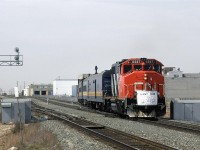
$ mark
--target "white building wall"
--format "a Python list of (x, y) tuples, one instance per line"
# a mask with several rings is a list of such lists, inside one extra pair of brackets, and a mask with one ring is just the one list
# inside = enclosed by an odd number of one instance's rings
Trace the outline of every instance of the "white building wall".
[(167, 73), (166, 77), (177, 78), (183, 77), (183, 75), (182, 71), (171, 71)]
[(28, 85), (24, 90), (24, 96), (30, 96), (30, 89)]
[(65, 79), (67, 80), (57, 80), (53, 81), (53, 95), (63, 95), (72, 96), (72, 85), (78, 85), (78, 80), (69, 80)]
[(24, 89), (24, 96), (29, 96), (28, 91), (28, 89)]
[(72, 88), (72, 95), (73, 97), (77, 97), (78, 85), (73, 85)]
[(180, 78), (173, 78), (165, 77), (165, 94), (166, 98), (175, 98), (192, 99), (200, 99), (200, 78), (184, 78), (186, 77)]

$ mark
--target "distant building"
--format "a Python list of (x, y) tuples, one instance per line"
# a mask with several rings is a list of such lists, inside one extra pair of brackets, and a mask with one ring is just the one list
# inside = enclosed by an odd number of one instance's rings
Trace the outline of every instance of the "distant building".
[(180, 71), (180, 68), (176, 69), (175, 67), (167, 67), (163, 69), (163, 74), (164, 72), (165, 77), (176, 78), (183, 77), (183, 71)]
[(72, 86), (77, 85), (78, 85), (78, 80), (76, 79), (55, 79), (57, 80), (53, 81), (53, 95), (61, 95), (72, 96)]
[(51, 84), (30, 84), (32, 85), (28, 85), (24, 90), (24, 96), (29, 96), (44, 95), (53, 95), (53, 85)]
[[(164, 72), (165, 80), (165, 94), (166, 98), (173, 99), (173, 98), (188, 99), (200, 99), (200, 73), (184, 73), (178, 69), (176, 71), (175, 67), (170, 67), (173, 68), (172, 70), (168, 69), (168, 71)], [(169, 66), (168, 68), (170, 68)]]
[(162, 70), (164, 75), (165, 75), (169, 72), (174, 70), (176, 68), (174, 67), (164, 67), (163, 70)]
[(72, 95), (73, 97), (77, 97), (78, 87), (78, 85), (72, 85)]

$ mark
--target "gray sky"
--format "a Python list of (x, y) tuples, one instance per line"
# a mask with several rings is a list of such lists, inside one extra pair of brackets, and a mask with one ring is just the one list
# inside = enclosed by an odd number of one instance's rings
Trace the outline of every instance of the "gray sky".
[(139, 57), (155, 58), (162, 62), (165, 66), (172, 66), (179, 67), (185, 72), (200, 72), (200, 56), (199, 52), (200, 44), (200, 1), (190, 0), (0, 0), (0, 55), (9, 54), (15, 54), (14, 49), (16, 46), (20, 48), (20, 52), (24, 55), (24, 66), (20, 67), (0, 67), (0, 88), (7, 91), (15, 86), (18, 80), (20, 85), (26, 84), (37, 83), (50, 83), (59, 76), (62, 78), (75, 78), (82, 73), (94, 73), (94, 66), (97, 65), (100, 71), (107, 69), (115, 62), (124, 58), (132, 58)]

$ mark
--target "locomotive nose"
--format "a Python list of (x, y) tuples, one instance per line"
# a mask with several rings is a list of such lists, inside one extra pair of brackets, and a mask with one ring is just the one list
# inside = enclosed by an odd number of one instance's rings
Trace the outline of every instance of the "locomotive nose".
[(152, 73), (148, 72), (144, 72), (143, 77), (143, 78), (145, 82), (149, 81), (149, 82), (153, 81), (153, 77), (154, 75)]

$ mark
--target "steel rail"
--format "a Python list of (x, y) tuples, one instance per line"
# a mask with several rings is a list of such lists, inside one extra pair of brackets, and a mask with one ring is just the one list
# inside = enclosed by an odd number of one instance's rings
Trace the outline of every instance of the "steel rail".
[[(117, 148), (121, 149), (134, 150), (148, 150), (152, 149), (157, 150), (175, 150), (175, 148), (171, 147), (152, 141), (133, 135), (120, 131), (99, 125), (95, 123), (85, 120), (72, 116), (67, 115), (63, 113), (47, 108), (45, 108), (41, 106), (37, 106), (35, 110), (36, 111), (41, 112), (64, 121), (68, 124), (69, 124), (73, 127), (75, 127), (93, 135), (94, 136), (98, 137), (107, 142), (109, 142), (108, 141), (116, 146), (120, 146)], [(32, 105), (35, 107), (36, 104)]]
[[(195, 134), (200, 135), (200, 124), (191, 124), (180, 122), (171, 121), (166, 119), (160, 119), (156, 121), (149, 120), (145, 119), (138, 118), (135, 120), (131, 120), (134, 121), (144, 123), (166, 128), (171, 129), (178, 130), (184, 132), (191, 133)], [(84, 106), (81, 107), (81, 108), (77, 106), (69, 105), (59, 101), (57, 102), (53, 100), (51, 100), (50, 103), (55, 105), (62, 106), (74, 109), (77, 109), (83, 111), (89, 111), (91, 112), (100, 114), (112, 117), (117, 116), (112, 114), (104, 112), (102, 113), (93, 109), (88, 109), (87, 106), (84, 110), (83, 108)], [(38, 99), (43, 101), (45, 101), (42, 99)]]
[(142, 119), (138, 119), (137, 122), (145, 123), (157, 126), (173, 129), (177, 130), (191, 133), (195, 134), (200, 135), (200, 123), (199, 125), (197, 124), (192, 124), (191, 122), (191, 124), (180, 122), (177, 121), (177, 122), (164, 119), (159, 119), (158, 121), (146, 120)]

